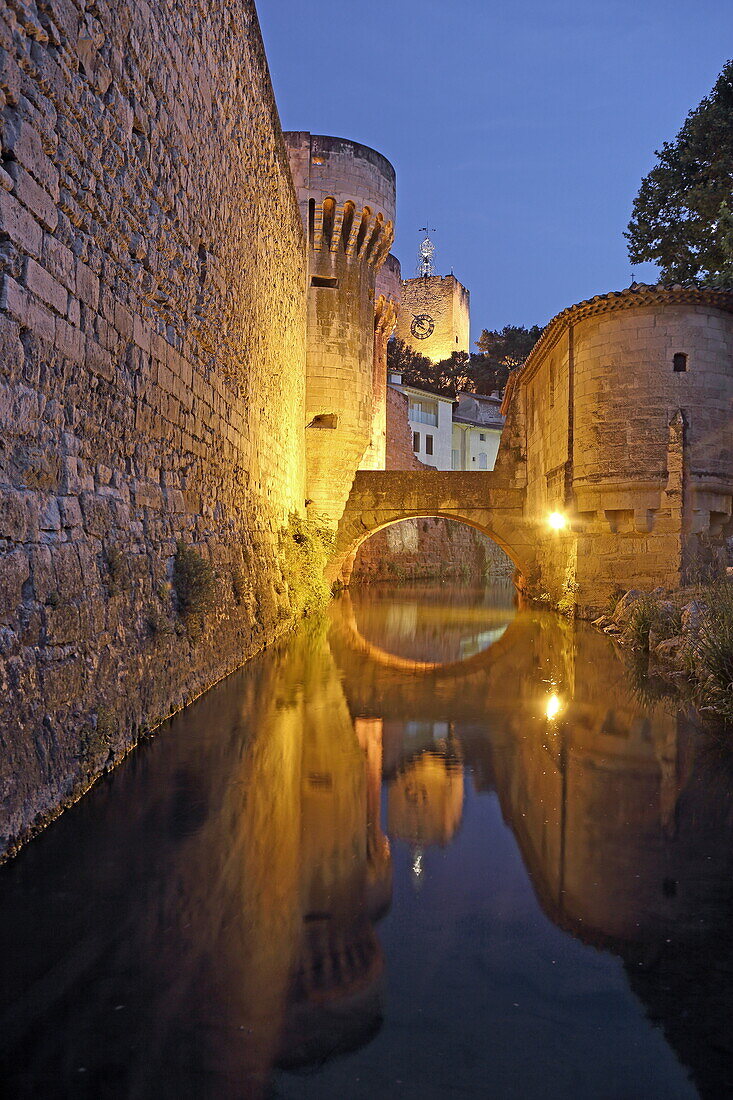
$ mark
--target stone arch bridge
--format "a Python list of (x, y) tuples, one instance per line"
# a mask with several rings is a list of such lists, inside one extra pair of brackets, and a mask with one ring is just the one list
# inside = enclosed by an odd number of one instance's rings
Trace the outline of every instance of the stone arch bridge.
[[(348, 582), (355, 554), (364, 540), (379, 529), (410, 517), (445, 517), (476, 527), (500, 545), (514, 562), (532, 594), (553, 605), (587, 616), (599, 613), (620, 590), (661, 586), (672, 589), (699, 576), (701, 568), (721, 569), (727, 562), (733, 538), (733, 293), (709, 288), (634, 285), (630, 288), (571, 306), (552, 320), (522, 367), (511, 375), (502, 406), (505, 422), (495, 468), (492, 472), (360, 471), (356, 475), (337, 529), (328, 579)], [(556, 530), (547, 522), (553, 514), (561, 517)]]
[(327, 571), (328, 580), (348, 583), (357, 551), (365, 540), (383, 528), (408, 518), (437, 517), (459, 521), (480, 531), (495, 541), (507, 554), (524, 577), (530, 576), (535, 565), (539, 526), (525, 517), (525, 493), (520, 489), (508, 488), (491, 472), (391, 471), (361, 471), (357, 473), (336, 533), (334, 549)]

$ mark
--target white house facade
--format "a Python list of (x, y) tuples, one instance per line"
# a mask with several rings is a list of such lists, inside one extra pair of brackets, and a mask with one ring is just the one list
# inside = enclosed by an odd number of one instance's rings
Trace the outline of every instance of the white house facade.
[(490, 470), (494, 468), (504, 422), (500, 409), (501, 399), (497, 393), (487, 396), (460, 392), (453, 410), (452, 425), (451, 470)]
[(439, 470), (450, 470), (452, 466), (453, 427), (452, 423), (453, 399), (394, 381), (398, 376), (390, 377), (390, 385), (408, 398), (408, 420), (412, 436), (413, 451), (421, 463)]

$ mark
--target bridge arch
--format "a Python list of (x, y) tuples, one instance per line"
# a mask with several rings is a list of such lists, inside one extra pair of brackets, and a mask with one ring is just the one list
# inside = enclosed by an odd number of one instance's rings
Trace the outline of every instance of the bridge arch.
[(435, 679), (451, 679), (464, 677), (491, 666), (504, 657), (522, 641), (526, 615), (520, 621), (518, 630), (516, 624), (519, 612), (509, 619), (501, 635), (488, 646), (468, 657), (447, 661), (424, 661), (402, 657), (368, 640), (360, 630), (350, 596), (344, 592), (331, 608), (331, 637), (336, 636), (343, 647), (368, 659), (371, 664), (386, 669), (415, 676), (425, 676)]
[(348, 583), (356, 554), (360, 546), (376, 532), (406, 519), (419, 518), (442, 518), (456, 521), (473, 528), (490, 538), (505, 552), (523, 576), (529, 575), (536, 561), (537, 534), (524, 518), (523, 495), (519, 490), (503, 488), (492, 473), (425, 471), (360, 471), (356, 476), (336, 533), (333, 553), (327, 569), (327, 580)]

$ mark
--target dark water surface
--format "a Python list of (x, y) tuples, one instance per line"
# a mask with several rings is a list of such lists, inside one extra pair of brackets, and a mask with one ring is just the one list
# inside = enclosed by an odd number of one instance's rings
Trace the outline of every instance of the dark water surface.
[(665, 1098), (733, 1096), (733, 765), (725, 748), (667, 705), (643, 706), (606, 637), (550, 614), (515, 610), (509, 589), (443, 589), (371, 589), (336, 601), (326, 622), (309, 624), (229, 678), (174, 720), (0, 871), (0, 1092), (3, 1097), (281, 1098)]

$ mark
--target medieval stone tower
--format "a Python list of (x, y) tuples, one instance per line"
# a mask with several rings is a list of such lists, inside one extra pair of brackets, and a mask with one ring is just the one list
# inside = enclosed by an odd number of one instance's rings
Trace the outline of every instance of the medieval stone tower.
[(469, 351), (470, 307), (470, 293), (454, 276), (428, 275), (406, 280), (403, 284), (402, 306), (397, 323), (396, 336), (436, 364), (456, 351)]
[[(392, 244), (395, 207), (395, 174), (392, 165), (378, 152), (352, 141), (302, 132), (285, 133), (297, 196), (308, 238), (308, 320), (305, 411), (307, 479), (306, 490), (312, 511), (334, 527), (339, 521), (355, 474), (371, 445), (375, 422), (374, 399), (381, 386), (375, 348), (375, 328), (381, 346), (386, 328), (394, 325), (394, 309), (388, 309), (385, 294), (375, 301), (376, 278)], [(380, 447), (377, 439), (367, 465), (377, 465)]]

